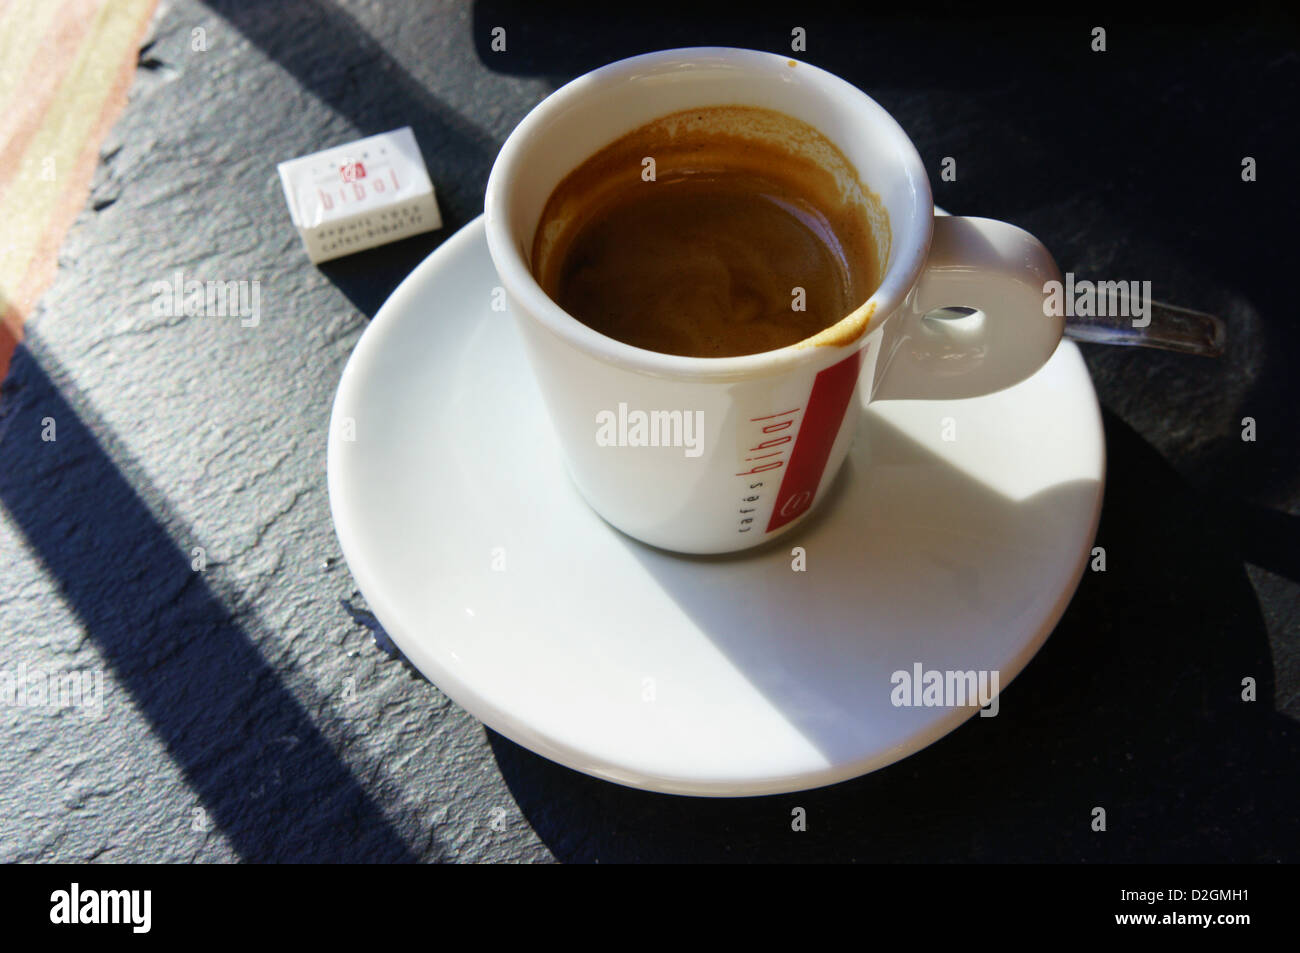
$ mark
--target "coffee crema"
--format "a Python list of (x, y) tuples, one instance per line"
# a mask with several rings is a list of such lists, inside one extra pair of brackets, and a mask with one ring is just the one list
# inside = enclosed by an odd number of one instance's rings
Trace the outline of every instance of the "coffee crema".
[(573, 317), (611, 338), (656, 352), (699, 357), (722, 357), (758, 353), (807, 341), (856, 310), (875, 292), (889, 245), (888, 221), (879, 200), (864, 187), (844, 155), (816, 129), (785, 114), (755, 107), (725, 106), (683, 111), (656, 119), (602, 148), (561, 180), (544, 207), (533, 243), (530, 267), (545, 292)]

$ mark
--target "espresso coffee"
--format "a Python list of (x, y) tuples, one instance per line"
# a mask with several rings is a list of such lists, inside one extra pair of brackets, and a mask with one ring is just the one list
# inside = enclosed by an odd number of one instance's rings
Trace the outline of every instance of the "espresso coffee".
[(729, 106), (690, 110), (662, 117), (616, 140), (579, 165), (553, 191), (542, 213), (532, 246), (531, 267), (541, 287), (567, 312), (596, 331), (623, 342), (660, 353), (701, 357), (724, 357), (762, 352), (802, 342), (824, 331), (861, 306), (875, 290), (888, 249), (888, 223), (878, 199), (865, 188), (845, 156), (816, 129), (790, 116), (757, 107)]

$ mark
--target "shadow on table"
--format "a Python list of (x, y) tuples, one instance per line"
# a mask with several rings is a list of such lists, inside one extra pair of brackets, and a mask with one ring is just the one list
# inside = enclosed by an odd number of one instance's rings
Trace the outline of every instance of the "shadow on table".
[[(0, 502), (27, 545), (59, 586), (60, 596), (93, 642), (114, 683), (130, 695), (129, 701), (114, 702), (114, 688), (106, 685), (109, 709), (132, 710), (147, 722), (217, 828), (243, 860), (311, 862), (352, 860), (408, 862), (417, 859), (258, 647), (253, 613), (229, 608), (191, 564), (190, 544), (203, 545), (173, 517), (143, 471), (121, 451), (109, 452), (114, 436), (88, 414), (87, 406), (49, 357), (36, 358), (39, 342), (30, 334), (13, 358), (0, 403)], [(176, 830), (190, 830), (190, 817), (176, 818)], [(54, 428), (52, 441), (41, 438), (49, 423)]]
[[(1087, 41), (1097, 15), (1058, 15), (1053, 22), (1003, 15), (967, 5), (948, 10), (928, 5), (925, 16), (894, 6), (848, 8), (841, 2), (803, 2), (795, 8), (758, 3), (739, 8), (733, 3), (674, 0), (648, 5), (626, 4), (596, 12), (578, 5), (541, 5), (523, 0), (475, 0), (472, 33), (478, 57), (489, 69), (512, 75), (547, 77), (557, 84), (619, 59), (651, 51), (698, 46), (723, 46), (772, 51), (793, 56), (851, 79), (864, 76), (886, 77), (895, 84), (923, 84), (926, 89), (970, 90), (973, 86), (997, 85), (1009, 75), (1022, 80), (1027, 72), (1057, 71), (1062, 57), (1084, 59), (1091, 54)], [(970, 61), (973, 31), (979, 34), (978, 68), (941, 67)], [(1192, 35), (1192, 28), (1168, 22), (1161, 25), (1176, 34)], [(1106, 21), (1116, 28), (1126, 18)], [(1074, 43), (1071, 36), (1083, 36), (1085, 43)], [(916, 50), (927, 51), (920, 62)]]
[[(278, 0), (273, 4), (252, 4), (239, 0), (202, 0), (209, 7), (331, 109), (347, 119), (361, 138), (409, 125), (413, 131), (435, 188), (443, 223), (442, 229), (322, 264), (319, 268), (349, 299), (359, 311), (371, 317), (400, 281), (444, 240), (481, 213), (487, 177), (499, 146), (435, 95), (415, 77), (343, 7), (328, 0)], [(305, 142), (303, 153), (313, 151)]]
[[(654, 794), (607, 783), (558, 765), (488, 731), (499, 765), (527, 821), (558, 858), (568, 861), (762, 861), (766, 860), (1135, 862), (1293, 861), (1300, 850), (1300, 822), (1284, 800), (1300, 781), (1300, 728), (1273, 709), (1273, 677), (1266, 630), (1241, 554), (1257, 546), (1235, 520), (1235, 507), (1198, 496), (1133, 430), (1107, 413), (1108, 483), (1097, 543), (1107, 549), (1107, 572), (1087, 572), (1066, 614), (1044, 647), (1003, 695), (999, 717), (972, 720), (918, 754), (864, 777), (814, 791), (747, 799), (708, 799)], [(1279, 541), (1274, 527), (1266, 551), (1294, 554), (1297, 540)], [(791, 831), (791, 810), (807, 810), (807, 831)], [(1242, 701), (1242, 679), (1255, 678), (1258, 702)], [(1093, 807), (1106, 809), (1107, 831), (1091, 830)]]
[(357, 311), (371, 319), (406, 277), (455, 231), (444, 226), (442, 230), (415, 236), (318, 265), (321, 272), (346, 296)]

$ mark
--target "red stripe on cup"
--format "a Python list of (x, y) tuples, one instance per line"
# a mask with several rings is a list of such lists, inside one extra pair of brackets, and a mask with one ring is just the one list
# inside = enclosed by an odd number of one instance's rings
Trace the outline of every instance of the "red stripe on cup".
[(770, 532), (796, 519), (809, 508), (815, 496), (833, 445), (856, 385), (861, 362), (861, 350), (856, 350), (853, 355), (819, 372), (816, 377), (786, 472), (779, 489), (770, 521), (765, 532)]

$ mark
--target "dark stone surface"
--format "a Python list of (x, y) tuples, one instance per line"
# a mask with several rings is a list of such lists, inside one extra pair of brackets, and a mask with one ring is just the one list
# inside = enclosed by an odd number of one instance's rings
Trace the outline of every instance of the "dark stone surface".
[[(733, 22), (697, 6), (592, 17), (539, 4), (177, 1), (163, 5), (127, 111), (108, 140), (93, 192), (5, 383), (0, 414), (0, 622), (6, 634), (4, 668), (104, 669), (103, 714), (6, 709), (0, 717), (0, 860), (832, 860), (1300, 860), (1300, 469), (1297, 465), (1299, 329), (1290, 311), (1297, 65), (1294, 23), (1273, 17), (1149, 25), (1110, 15), (1045, 22), (990, 18), (927, 24), (897, 17), (836, 17), (806, 5)], [(918, 755), (867, 777), (800, 795), (730, 801), (661, 796), (622, 788), (559, 767), (488, 731), (371, 640), (370, 617), (336, 547), (324, 482), (326, 424), (338, 376), (367, 319), (412, 266), (479, 211), (491, 159), (510, 128), (542, 96), (575, 74), (632, 52), (710, 42), (788, 51), (792, 26), (808, 30), (807, 58), (858, 84), (898, 117), (931, 169), (937, 201), (954, 212), (1000, 217), (1034, 231), (1078, 277), (1151, 280), (1157, 298), (1222, 314), (1230, 331), (1223, 360), (1084, 347), (1105, 411), (1110, 473), (1098, 543), (1107, 549), (1107, 572), (1088, 574), (1056, 633), (1004, 696), (998, 719), (975, 719)], [(275, 162), (407, 123), (415, 129), (448, 223), (442, 231), (315, 268), (306, 260), (284, 208)], [(155, 317), (150, 286), (180, 269), (190, 278), (261, 281), (262, 320)], [(1108, 52), (1088, 50), (1093, 21), (1108, 27)], [(1088, 829), (1092, 806), (1107, 808), (1108, 832)], [(807, 808), (808, 832), (790, 831), (791, 807)], [(957, 182), (937, 180), (942, 157), (957, 159)], [(1241, 702), (1241, 679), (1258, 679), (1259, 701)], [(1260, 180), (1243, 183), (1239, 163), (1255, 156)], [(506, 53), (488, 47), (493, 26), (507, 29)], [(1244, 416), (1257, 420), (1258, 440), (1240, 439)], [(40, 439), (45, 417), (55, 419), (57, 440)], [(206, 30), (207, 51), (191, 49), (196, 27)], [(207, 569), (193, 572), (194, 547), (203, 547)]]

